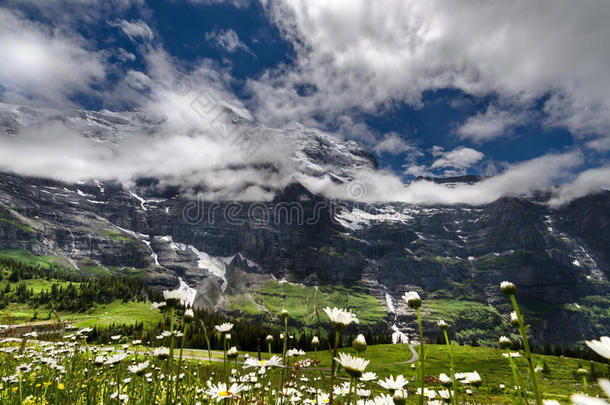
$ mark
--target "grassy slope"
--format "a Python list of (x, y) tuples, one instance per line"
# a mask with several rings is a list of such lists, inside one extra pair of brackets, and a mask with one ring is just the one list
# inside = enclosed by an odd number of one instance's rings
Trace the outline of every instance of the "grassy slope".
[(79, 327), (104, 326), (114, 324), (132, 324), (136, 322), (142, 322), (146, 325), (157, 323), (162, 319), (161, 312), (150, 310), (150, 303), (144, 302), (135, 302), (131, 301), (126, 303), (116, 300), (108, 304), (95, 304), (93, 308), (85, 312), (81, 313), (71, 314), (68, 319), (84, 320), (75, 325)]
[(69, 269), (73, 268), (62, 258), (55, 256), (37, 256), (26, 250), (0, 250), (0, 258), (10, 259), (18, 261), (28, 265), (37, 266), (47, 269), (53, 267), (57, 269), (63, 267)]
[[(315, 307), (320, 311), (326, 306), (336, 306), (349, 308), (356, 313), (362, 325), (374, 324), (384, 319), (386, 315), (381, 302), (366, 293), (355, 288), (348, 289), (342, 286), (331, 286), (311, 287), (298, 284), (284, 283), (269, 281), (262, 286), (256, 291), (251, 292), (252, 299), (261, 307), (265, 308), (270, 314), (278, 314), (284, 306), (284, 296), (285, 298), (285, 306), (291, 315), (291, 319), (295, 319), (305, 325), (315, 325), (317, 321), (314, 311)], [(230, 309), (234, 311), (239, 311), (246, 315), (259, 315), (264, 313), (245, 293), (231, 298)]]
[(20, 284), (24, 284), (28, 290), (33, 290), (34, 293), (38, 293), (43, 290), (50, 290), (53, 284), (57, 284), (58, 288), (61, 287), (67, 287), (70, 283), (76, 286), (80, 283), (76, 282), (71, 282), (63, 281), (52, 279), (53, 280), (39, 279), (33, 279), (21, 280), (15, 283), (9, 283), (7, 279), (8, 279), (8, 274), (3, 274), (4, 281), (0, 281), (0, 290), (3, 291), (7, 283), (11, 285), (11, 289), (14, 291), (16, 287)]
[[(95, 304), (91, 309), (81, 312), (58, 312), (62, 320), (79, 321), (76, 326), (81, 327), (104, 326), (115, 324), (133, 324), (137, 322), (142, 322), (146, 325), (157, 323), (162, 317), (159, 311), (154, 311), (150, 310), (150, 303), (142, 302), (123, 302), (120, 300), (116, 300), (108, 304)], [(0, 323), (9, 319), (6, 315), (9, 313), (12, 323), (21, 323), (29, 321), (33, 316), (36, 311), (38, 315), (37, 321), (41, 321), (48, 320), (50, 310), (44, 307), (34, 308), (22, 303), (11, 303), (5, 308), (0, 311)]]
[(0, 222), (2, 222), (16, 227), (20, 229), (25, 232), (31, 233), (35, 232), (33, 231), (35, 230), (28, 226), (11, 219), (3, 217), (0, 217)]

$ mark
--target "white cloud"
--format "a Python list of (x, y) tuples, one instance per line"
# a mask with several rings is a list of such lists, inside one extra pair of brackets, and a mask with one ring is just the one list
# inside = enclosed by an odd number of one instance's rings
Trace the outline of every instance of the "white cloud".
[(504, 110), (500, 110), (490, 104), (484, 113), (479, 113), (468, 118), (457, 130), (458, 136), (462, 139), (469, 139), (475, 142), (480, 143), (493, 140), (511, 133), (512, 129), (516, 126), (526, 123), (529, 115), (522, 112), (521, 113)]
[(194, 4), (203, 5), (226, 4), (232, 5), (233, 6), (237, 8), (244, 8), (248, 6), (250, 4), (251, 0), (186, 0)]
[[(286, 36), (295, 46), (298, 55), (294, 66), (284, 66), (248, 83), (254, 94), (258, 117), (282, 122), (294, 119), (304, 121), (312, 117), (321, 117), (324, 123), (335, 116), (355, 108), (367, 111), (382, 109), (397, 100), (420, 106), (422, 91), (450, 87), (478, 96), (493, 94), (522, 106), (530, 106), (532, 101), (551, 94), (545, 108), (547, 125), (565, 127), (577, 133), (608, 133), (610, 128), (610, 82), (607, 78), (610, 55), (607, 39), (610, 35), (610, 8), (605, 0), (587, 0), (576, 5), (570, 0), (491, 2), (445, 2), (405, 0), (388, 0), (382, 5), (366, 0), (353, 0), (348, 4), (323, 0), (270, 0), (268, 8)], [(473, 123), (462, 132), (483, 141), (514, 125), (508, 117), (496, 114), (480, 118), (477, 127)], [(295, 86), (305, 83), (318, 90), (304, 97), (295, 90)], [(481, 118), (496, 118), (494, 123), (482, 128)]]
[(413, 164), (409, 165), (405, 165), (404, 168), (404, 174), (416, 177), (434, 177), (435, 175), (430, 171), (428, 166), (424, 165)]
[(0, 61), (0, 84), (7, 90), (2, 100), (22, 102), (29, 100), (55, 105), (70, 105), (69, 97), (78, 91), (93, 93), (89, 86), (105, 78), (105, 66), (103, 56), (98, 52), (89, 50), (84, 40), (77, 35), (49, 29), (41, 25), (27, 20), (18, 14), (4, 9), (0, 9)]
[(232, 53), (238, 50), (242, 50), (251, 54), (252, 53), (248, 46), (242, 42), (235, 31), (231, 29), (226, 30), (216, 30), (209, 32), (205, 34), (205, 39), (210, 42)]
[(144, 73), (139, 71), (129, 70), (126, 75), (125, 80), (128, 85), (134, 89), (139, 90), (147, 90), (150, 86), (150, 78)]
[(394, 132), (390, 132), (392, 133), (385, 134), (382, 140), (378, 141), (374, 148), (375, 152), (379, 154), (388, 153), (386, 154), (395, 155), (400, 154), (409, 151), (413, 149), (400, 135)]
[(570, 183), (562, 185), (550, 201), (549, 204), (554, 207), (558, 207), (568, 203), (573, 200), (604, 189), (606, 190), (610, 189), (610, 166), (606, 166), (604, 167), (586, 170), (582, 172)]
[[(548, 188), (569, 177), (576, 168), (582, 164), (583, 160), (582, 155), (577, 152), (560, 154), (548, 154), (531, 160), (508, 166), (502, 173), (473, 184), (458, 184), (451, 188), (429, 181), (415, 181), (407, 185), (403, 184), (401, 180), (390, 172), (364, 170), (359, 173), (356, 179), (363, 184), (366, 190), (365, 201), (390, 201), (424, 205), (447, 204), (464, 204), (479, 205), (492, 202), (503, 196), (522, 196), (537, 190)], [(338, 185), (329, 179), (298, 178), (306, 185), (314, 191), (339, 198), (349, 198), (347, 191), (349, 187)]]
[(459, 147), (451, 151), (438, 153), (438, 148), (436, 155), (440, 157), (433, 162), (431, 166), (432, 169), (440, 168), (444, 168), (467, 169), (484, 158), (484, 154), (471, 148), (463, 147)]
[(133, 41), (139, 39), (147, 40), (149, 41), (153, 39), (154, 35), (152, 31), (149, 26), (145, 22), (140, 20), (136, 21), (132, 21), (120, 20), (120, 21), (113, 23), (113, 25), (119, 27), (125, 35), (126, 35)]

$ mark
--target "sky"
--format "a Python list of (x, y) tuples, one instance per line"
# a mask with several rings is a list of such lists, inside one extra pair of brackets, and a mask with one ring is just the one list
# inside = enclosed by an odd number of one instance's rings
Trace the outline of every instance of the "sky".
[[(172, 143), (177, 151), (189, 147), (169, 133), (192, 131), (184, 123), (193, 120), (191, 112), (185, 112), (193, 94), (208, 92), (242, 117), (270, 128), (282, 128), (294, 122), (329, 133), (340, 139), (357, 141), (374, 154), (380, 165), (380, 175), (363, 174), (362, 179), (387, 188), (400, 187), (401, 193), (388, 193), (387, 198), (413, 202), (476, 203), (487, 202), (501, 196), (555, 185), (553, 204), (561, 204), (610, 185), (610, 47), (606, 46), (610, 33), (610, 4), (604, 0), (516, 0), (511, 2), (386, 0), (382, 1), (276, 0), (104, 0), (3, 0), (0, 7), (0, 102), (62, 109), (73, 108), (127, 112), (146, 109), (164, 113), (176, 124), (157, 148), (161, 150)], [(447, 192), (427, 183), (402, 187), (418, 176), (444, 177), (475, 174), (490, 178), (481, 184)], [(19, 146), (25, 148), (72, 145), (61, 128), (27, 133)], [(212, 156), (227, 156), (217, 145), (204, 144)], [(110, 152), (92, 151), (90, 159), (108, 161)], [(0, 142), (7, 155), (15, 153), (14, 145)], [(266, 183), (284, 184), (286, 180), (265, 177)], [(239, 176), (253, 175), (247, 170)]]

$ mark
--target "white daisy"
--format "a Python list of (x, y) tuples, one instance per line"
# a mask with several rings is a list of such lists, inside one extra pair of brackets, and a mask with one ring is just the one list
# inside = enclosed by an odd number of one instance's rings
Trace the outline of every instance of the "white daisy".
[(356, 378), (360, 377), (368, 365), (370, 361), (364, 359), (359, 357), (353, 356), (349, 354), (343, 353), (339, 353), (339, 358), (335, 358), (345, 369), (347, 373)]
[(215, 328), (218, 332), (223, 333), (225, 333), (231, 331), (234, 325), (231, 323), (226, 322), (219, 325), (216, 325)]
[(169, 348), (165, 347), (159, 347), (154, 349), (153, 354), (156, 357), (162, 360), (167, 359), (169, 356), (170, 351)]
[(234, 383), (230, 386), (224, 383), (219, 383), (215, 385), (208, 381), (208, 389), (207, 393), (212, 399), (216, 399), (217, 402), (220, 402), (221, 400), (234, 398), (238, 393), (244, 390), (244, 386), (241, 384)]
[(146, 361), (136, 365), (132, 365), (128, 366), (128, 371), (134, 374), (140, 375), (144, 373), (148, 367), (150, 362)]
[(409, 307), (415, 309), (420, 307), (422, 302), (422, 301), (418, 293), (414, 291), (410, 291), (405, 293), (402, 297), (404, 301), (406, 301)]
[(610, 359), (610, 337), (606, 336), (602, 336), (599, 340), (593, 340), (585, 342), (588, 347), (597, 353), (601, 356), (607, 359)]
[(116, 354), (111, 356), (106, 359), (105, 364), (110, 365), (118, 363), (124, 360), (127, 356), (125, 353), (119, 353), (121, 354)]
[(393, 391), (398, 389), (402, 389), (407, 383), (408, 385), (408, 381), (403, 375), (399, 375), (395, 377), (391, 376), (386, 378), (386, 379), (378, 381), (378, 384), (384, 388), (390, 390), (388, 391)]
[(455, 373), (455, 378), (461, 381), (462, 383), (471, 385), (476, 386), (480, 385), (482, 382), (481, 378), (478, 372), (476, 371), (472, 371), (474, 372)]
[(244, 364), (244, 368), (256, 367), (263, 369), (267, 367), (282, 367), (282, 360), (276, 354), (269, 359), (265, 360), (259, 360), (255, 358), (251, 357), (246, 358)]
[(330, 307), (325, 307), (324, 311), (329, 318), (334, 329), (338, 331), (342, 331), (352, 322), (357, 324), (360, 322), (355, 315), (350, 310), (339, 309), (335, 307), (331, 309)]
[(302, 350), (298, 349), (291, 349), (286, 352), (286, 356), (289, 357), (294, 357), (303, 356), (307, 354)]
[(360, 378), (360, 381), (367, 382), (373, 381), (377, 379), (377, 377), (376, 373), (372, 372), (364, 372)]

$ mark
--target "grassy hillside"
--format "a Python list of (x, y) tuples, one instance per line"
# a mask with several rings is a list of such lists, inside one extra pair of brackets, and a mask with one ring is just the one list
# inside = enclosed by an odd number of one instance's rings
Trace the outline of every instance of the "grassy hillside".
[[(59, 316), (63, 320), (76, 322), (74, 326), (81, 327), (106, 326), (114, 324), (119, 324), (132, 325), (138, 322), (143, 322), (145, 326), (157, 323), (163, 318), (159, 311), (151, 311), (149, 302), (138, 302), (134, 301), (124, 302), (120, 300), (115, 300), (110, 303), (106, 304), (95, 303), (92, 308), (86, 310), (81, 312), (73, 311), (58, 311)], [(17, 324), (27, 322), (33, 320), (42, 321), (55, 319), (48, 307), (40, 307), (36, 308), (23, 303), (11, 303), (5, 308), (0, 310), (0, 323), (10, 323)]]
[(63, 269), (67, 271), (73, 271), (71, 265), (65, 261), (65, 259), (55, 256), (37, 256), (26, 250), (0, 250), (0, 258), (14, 260), (30, 266), (36, 266), (47, 269), (53, 268), (57, 270)]
[(362, 325), (372, 325), (382, 321), (386, 318), (385, 304), (369, 294), (364, 289), (356, 287), (348, 288), (338, 285), (331, 285), (315, 287), (285, 282), (270, 281), (246, 294), (237, 294), (230, 298), (229, 309), (237, 314), (250, 315), (268, 315), (269, 320), (273, 319), (284, 307), (290, 312), (292, 318), (302, 325), (309, 326), (316, 324), (318, 320), (315, 314), (315, 309), (321, 312), (323, 307), (330, 306), (348, 307), (357, 313)]

